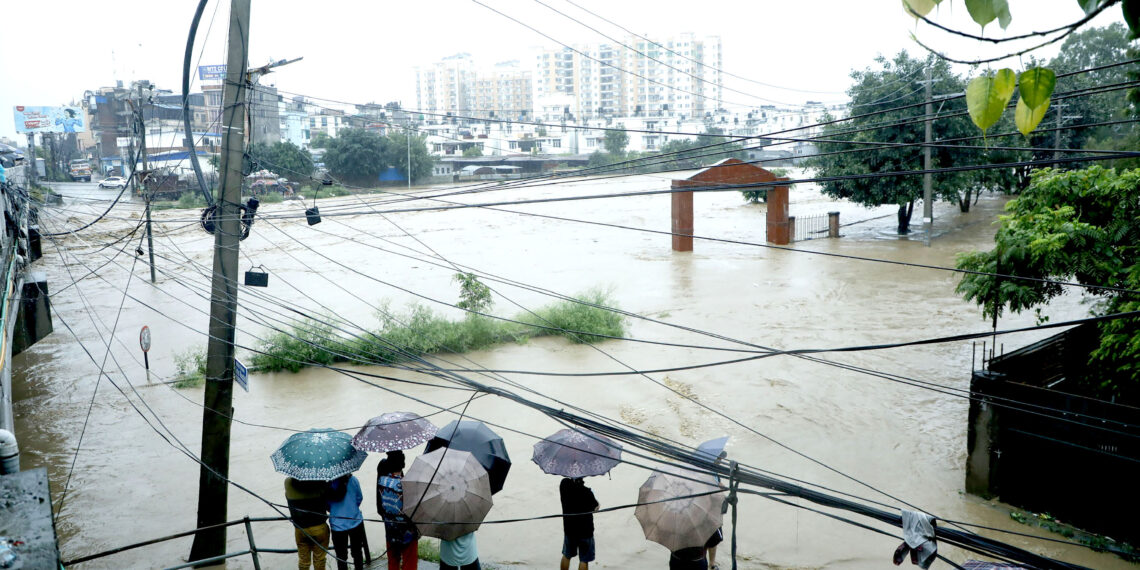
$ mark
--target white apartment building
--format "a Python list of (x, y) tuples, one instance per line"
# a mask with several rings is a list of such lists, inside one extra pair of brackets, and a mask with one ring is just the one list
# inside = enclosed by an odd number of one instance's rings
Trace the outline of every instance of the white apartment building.
[[(533, 107), (533, 90), (531, 72), (522, 68), (517, 61), (502, 62), (487, 69), (479, 69), (469, 54), (461, 53), (441, 60), (429, 66), (416, 68), (416, 80), (417, 110), (429, 114), (484, 118), (508, 118), (517, 119), (529, 114)], [(443, 121), (446, 117), (436, 116), (427, 120)]]
[(549, 114), (549, 109), (571, 97), (570, 104), (562, 104), (563, 114), (579, 120), (601, 117), (700, 117), (723, 108), (723, 89), (720, 68), (722, 63), (721, 42), (718, 36), (699, 37), (689, 32), (675, 36), (645, 39), (631, 35), (620, 44), (581, 45), (540, 51), (535, 60), (535, 115)]

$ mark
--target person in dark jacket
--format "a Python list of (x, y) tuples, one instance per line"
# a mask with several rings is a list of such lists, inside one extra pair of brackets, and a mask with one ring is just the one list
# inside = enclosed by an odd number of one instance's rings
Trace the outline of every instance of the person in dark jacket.
[(326, 483), (322, 481), (302, 481), (291, 478), (285, 478), (284, 487), (291, 520), (295, 528), (295, 540), (298, 551), (298, 570), (307, 570), (311, 567), (315, 570), (325, 570), (330, 536), (330, 529), (327, 523), (327, 510)]
[(563, 511), (564, 541), (560, 566), (560, 570), (568, 570), (571, 559), (577, 556), (579, 560), (578, 570), (587, 570), (589, 562), (595, 560), (595, 551), (593, 519), (592, 513), (600, 507), (591, 489), (584, 485), (583, 478), (563, 478), (560, 484), (560, 497)]

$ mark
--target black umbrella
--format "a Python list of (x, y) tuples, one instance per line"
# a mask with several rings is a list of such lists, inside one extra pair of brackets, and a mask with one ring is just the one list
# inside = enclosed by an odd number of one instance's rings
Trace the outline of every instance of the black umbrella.
[(472, 454), (488, 473), (492, 495), (503, 488), (511, 462), (502, 438), (481, 422), (465, 420), (451, 422), (437, 431), (435, 437), (427, 442), (425, 453), (444, 447), (466, 451)]

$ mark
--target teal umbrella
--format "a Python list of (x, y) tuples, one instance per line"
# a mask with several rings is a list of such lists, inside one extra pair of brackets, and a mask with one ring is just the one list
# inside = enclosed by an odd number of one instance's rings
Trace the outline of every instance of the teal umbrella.
[(311, 481), (328, 481), (358, 470), (368, 454), (352, 447), (352, 436), (329, 428), (317, 428), (291, 435), (271, 456), (275, 470), (295, 479)]

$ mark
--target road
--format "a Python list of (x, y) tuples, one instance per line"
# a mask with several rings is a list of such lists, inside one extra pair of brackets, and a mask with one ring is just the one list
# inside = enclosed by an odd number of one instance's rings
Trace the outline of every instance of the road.
[[(49, 182), (48, 185), (57, 193), (65, 197), (65, 203), (89, 203), (114, 200), (119, 193), (121, 189), (103, 189), (98, 187), (98, 181), (91, 182)], [(123, 196), (122, 200), (128, 202), (135, 201), (129, 190)]]

